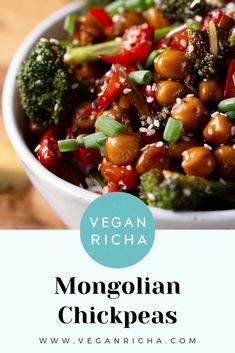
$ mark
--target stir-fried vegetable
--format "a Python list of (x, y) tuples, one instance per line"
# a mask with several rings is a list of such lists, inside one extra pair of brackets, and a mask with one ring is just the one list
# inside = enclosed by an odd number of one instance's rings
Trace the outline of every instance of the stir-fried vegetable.
[(114, 1), (90, 0), (87, 4), (87, 15), (70, 14), (65, 20), (64, 29), (67, 33), (67, 39), (59, 42), (55, 40), (41, 40), (22, 67), (17, 79), (23, 107), (29, 119), (29, 142), (42, 165), (65, 180), (101, 194), (109, 192), (126, 191), (137, 195), (149, 205), (173, 210), (226, 209), (234, 207), (235, 195), (235, 25), (234, 13), (227, 8), (211, 6), (204, 0), (118, 0)]

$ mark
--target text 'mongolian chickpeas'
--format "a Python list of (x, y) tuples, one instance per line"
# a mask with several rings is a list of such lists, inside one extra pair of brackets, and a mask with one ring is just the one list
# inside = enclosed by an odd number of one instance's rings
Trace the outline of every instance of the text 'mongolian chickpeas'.
[(171, 112), (172, 118), (177, 119), (182, 121), (184, 126), (185, 131), (189, 133), (193, 132), (200, 128), (203, 123), (207, 120), (208, 116), (208, 112), (206, 108), (202, 104), (201, 100), (196, 97), (192, 96), (191, 96), (183, 99), (182, 99), (174, 105)]
[(166, 79), (181, 80), (185, 77), (188, 71), (188, 61), (183, 52), (176, 50), (167, 50), (162, 54), (158, 56), (155, 60), (154, 65), (156, 72), (162, 77)]
[(193, 147), (189, 149), (183, 153), (183, 158), (182, 167), (187, 175), (194, 176), (204, 177), (206, 178), (210, 176), (214, 170), (215, 166), (215, 161), (209, 149), (205, 147), (201, 146), (199, 147)]
[(214, 158), (216, 162), (216, 172), (218, 176), (223, 178), (227, 180), (235, 181), (235, 150), (232, 146), (228, 145), (224, 145), (216, 149), (214, 153)]
[(232, 129), (233, 125), (225, 115), (221, 114), (217, 114), (212, 116), (211, 120), (209, 122), (205, 128), (204, 127), (203, 134), (204, 138), (210, 143), (216, 145), (218, 145), (226, 142), (232, 135)]
[(186, 92), (186, 90), (185, 86), (181, 83), (174, 81), (169, 80), (167, 81), (162, 81), (158, 83), (156, 88), (155, 95), (158, 102), (161, 106), (174, 104), (177, 98), (181, 98), (185, 96)]
[(134, 134), (135, 133), (121, 133), (116, 136), (108, 138), (105, 145), (105, 156), (108, 161), (114, 164), (119, 166), (126, 165), (130, 164), (136, 159), (140, 152), (140, 143), (139, 136)]
[(213, 104), (215, 105), (222, 101), (224, 97), (224, 85), (222, 84), (218, 81), (214, 79), (210, 79), (210, 80), (201, 81), (199, 85), (199, 96), (202, 102), (206, 104)]
[(145, 148), (140, 156), (137, 161), (136, 168), (137, 173), (141, 176), (142, 175), (149, 170), (157, 168), (157, 169), (162, 170), (168, 169), (170, 167), (171, 161), (170, 156), (168, 150), (166, 146), (163, 142), (159, 142), (156, 144), (151, 146), (151, 145)]

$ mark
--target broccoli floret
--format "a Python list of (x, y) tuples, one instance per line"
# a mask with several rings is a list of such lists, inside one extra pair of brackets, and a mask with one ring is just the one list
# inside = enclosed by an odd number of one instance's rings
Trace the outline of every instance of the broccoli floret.
[(34, 49), (31, 52), (27, 61), (22, 64), (20, 71), (17, 77), (17, 84), (21, 98), (22, 106), (28, 118), (39, 122), (46, 126), (56, 125), (60, 124), (64, 125), (68, 118), (72, 108), (72, 103), (77, 93), (76, 86), (76, 79), (68, 65), (64, 63), (65, 48), (60, 45), (57, 41), (53, 40), (41, 39)]
[(226, 32), (222, 29), (216, 27), (217, 38), (219, 45), (219, 51), (217, 55), (211, 52), (209, 36), (208, 30), (201, 31), (197, 30), (196, 31), (188, 30), (189, 42), (186, 52), (187, 57), (191, 63), (191, 70), (197, 75), (201, 78), (221, 78), (225, 75), (224, 68), (226, 67), (225, 62), (228, 55), (228, 40), (226, 37)]
[(149, 205), (176, 211), (185, 211), (202, 209), (205, 206), (204, 203), (208, 204), (208, 200), (218, 201), (221, 206), (221, 201), (228, 196), (235, 195), (235, 183), (208, 180), (204, 178), (192, 176), (188, 176), (178, 173), (164, 172), (154, 169), (147, 172), (141, 177), (140, 194), (141, 199)]
[(193, 18), (197, 15), (201, 16), (207, 12), (208, 12), (208, 5), (205, 0), (157, 0), (156, 4), (159, 9), (162, 13), (168, 17), (172, 18), (175, 20), (181, 20), (183, 21), (188, 18)]

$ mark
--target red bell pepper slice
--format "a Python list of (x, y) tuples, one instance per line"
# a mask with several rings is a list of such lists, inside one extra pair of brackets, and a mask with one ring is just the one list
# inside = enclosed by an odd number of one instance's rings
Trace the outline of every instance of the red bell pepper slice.
[(224, 14), (224, 12), (220, 9), (215, 9), (207, 14), (203, 19), (200, 25), (200, 30), (203, 31), (209, 28), (208, 27), (209, 22), (213, 21), (216, 24), (214, 25), (219, 25), (220, 21), (222, 18)]
[(232, 59), (230, 62), (229, 66), (228, 71), (226, 82), (225, 91), (225, 99), (235, 97), (235, 86), (233, 76), (235, 73), (235, 59)]
[(88, 149), (84, 147), (79, 147), (78, 149), (73, 152), (73, 155), (81, 162), (84, 167), (96, 167), (101, 163), (102, 159), (100, 152), (98, 149)]
[(41, 140), (39, 145), (36, 147), (35, 152), (37, 156), (38, 159), (43, 166), (53, 173), (58, 174), (60, 173), (62, 162), (62, 156), (59, 151), (58, 148), (58, 138), (56, 133), (54, 129), (50, 128), (44, 135)]
[(95, 101), (88, 106), (82, 114), (80, 118), (83, 119), (88, 117), (93, 113), (98, 113), (102, 110), (106, 108), (107, 106), (113, 102), (114, 98), (118, 96), (121, 92), (122, 91), (122, 87), (119, 81), (119, 77), (116, 72), (112, 72), (108, 82), (105, 90), (102, 95), (98, 97)]
[(182, 51), (185, 51), (188, 45), (189, 40), (187, 32), (188, 29), (186, 25), (184, 24), (171, 31), (162, 38), (155, 43), (154, 48), (156, 50), (167, 48), (170, 48)]
[(138, 188), (139, 182), (139, 178), (135, 169), (133, 166), (118, 166), (111, 163), (104, 159), (101, 165), (100, 171), (103, 177), (106, 182), (112, 182), (116, 187), (121, 189), (122, 190), (129, 190)]
[(141, 63), (145, 62), (151, 52), (151, 45), (150, 41), (153, 34), (153, 29), (148, 23), (144, 23), (144, 24), (136, 26), (132, 26), (131, 28), (126, 30), (123, 36), (123, 43), (118, 54), (114, 56), (100, 55), (100, 59), (109, 63), (112, 63), (124, 65), (130, 64)]
[(100, 7), (91, 7), (89, 11), (90, 15), (92, 16), (105, 28), (109, 27), (113, 25), (113, 21), (112, 18), (107, 12), (104, 8)]

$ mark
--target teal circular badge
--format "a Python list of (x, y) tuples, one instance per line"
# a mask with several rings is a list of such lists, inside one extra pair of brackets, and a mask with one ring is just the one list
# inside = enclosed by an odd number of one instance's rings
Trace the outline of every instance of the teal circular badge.
[(108, 194), (98, 198), (87, 208), (82, 218), (80, 231), (81, 239), (84, 248), (91, 258), (102, 265), (113, 268), (123, 268), (131, 266), (142, 260), (149, 252), (153, 245), (155, 237), (155, 223), (152, 215), (148, 207), (138, 198), (126, 193), (117, 192)]

